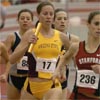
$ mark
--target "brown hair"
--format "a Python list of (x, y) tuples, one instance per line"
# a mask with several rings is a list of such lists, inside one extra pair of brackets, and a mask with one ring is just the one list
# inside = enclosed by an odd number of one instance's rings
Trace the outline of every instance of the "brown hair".
[(54, 10), (54, 8), (53, 4), (47, 1), (43, 1), (45, 2), (41, 2), (37, 7), (37, 13), (40, 14), (43, 7), (49, 5), (50, 7), (51, 5)]
[(56, 17), (56, 13), (57, 13), (61, 11), (68, 13), (63, 9), (61, 8), (57, 8), (54, 13), (54, 21)]
[(33, 21), (33, 14), (31, 10), (27, 9), (23, 9), (19, 11), (18, 16), (18, 20), (19, 18), (21, 14), (21, 13), (26, 12), (30, 13), (32, 19)]
[(95, 12), (91, 12), (89, 15), (88, 20), (89, 25), (90, 24), (92, 20), (96, 15), (100, 14), (100, 11), (93, 11)]

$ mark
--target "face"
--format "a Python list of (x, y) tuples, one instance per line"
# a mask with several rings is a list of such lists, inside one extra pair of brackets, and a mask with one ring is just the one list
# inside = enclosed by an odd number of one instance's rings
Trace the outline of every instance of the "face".
[(59, 30), (60, 31), (65, 32), (68, 26), (68, 14), (67, 13), (63, 11), (60, 11), (56, 13), (56, 16), (54, 22), (55, 29)]
[(99, 14), (95, 16), (94, 17), (91, 22), (92, 23), (88, 24), (89, 32), (91, 35), (91, 36), (99, 38), (97, 37), (100, 37), (100, 14)]
[(41, 10), (41, 11), (39, 15), (38, 14), (39, 20), (42, 24), (46, 26), (50, 26), (51, 27), (53, 21), (54, 15), (54, 10), (52, 6), (48, 5), (44, 6)]
[(32, 25), (32, 21), (33, 23), (32, 18), (32, 17), (30, 13), (28, 12), (22, 12), (19, 17), (18, 22), (20, 26), (20, 28), (24, 30), (28, 30)]

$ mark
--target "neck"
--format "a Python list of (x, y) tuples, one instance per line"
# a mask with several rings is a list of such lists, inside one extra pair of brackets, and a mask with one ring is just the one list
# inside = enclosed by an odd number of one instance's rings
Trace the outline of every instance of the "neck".
[(64, 33), (68, 32), (67, 31), (66, 29), (64, 30), (62, 30), (56, 29)]
[(100, 39), (99, 38), (95, 38), (91, 36), (89, 36), (86, 42), (86, 43), (89, 49), (90, 47), (91, 51), (93, 49), (99, 48), (98, 47), (100, 44)]
[(47, 26), (46, 28), (46, 26), (42, 26), (41, 31), (42, 34), (47, 34), (51, 33), (52, 29), (52, 28)]
[(22, 36), (27, 30), (19, 30), (20, 35)]
[(41, 31), (40, 31), (43, 36), (49, 38), (53, 36), (54, 36), (54, 30), (52, 28), (48, 28), (46, 29), (42, 27)]

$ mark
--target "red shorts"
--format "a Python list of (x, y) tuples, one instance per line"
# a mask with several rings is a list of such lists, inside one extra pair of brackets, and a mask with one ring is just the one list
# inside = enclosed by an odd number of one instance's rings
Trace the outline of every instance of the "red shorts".
[(75, 93), (72, 93), (70, 97), (70, 100), (100, 100), (100, 97), (96, 98), (97, 97), (92, 98), (94, 97), (88, 97), (80, 93), (78, 93), (76, 99), (75, 97)]

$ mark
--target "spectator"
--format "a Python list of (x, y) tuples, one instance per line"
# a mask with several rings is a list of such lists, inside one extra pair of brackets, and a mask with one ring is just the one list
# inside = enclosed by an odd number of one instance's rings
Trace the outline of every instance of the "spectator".
[(21, 4), (21, 0), (9, 0), (13, 6), (14, 5)]
[(21, 4), (30, 3), (36, 3), (40, 1), (38, 0), (21, 0)]
[(100, 2), (100, 0), (85, 0), (88, 2)]
[(2, 0), (1, 3), (3, 6), (7, 6), (6, 7), (11, 5), (11, 2), (8, 0)]

